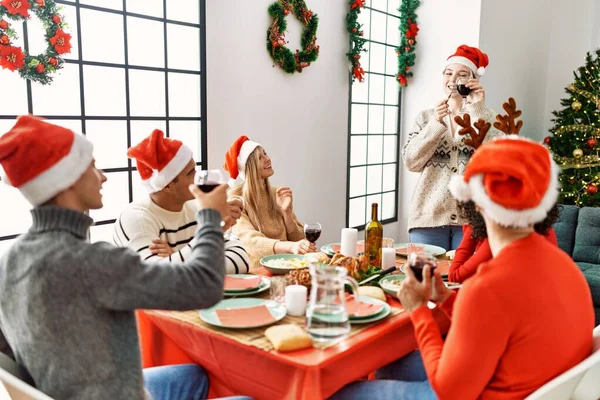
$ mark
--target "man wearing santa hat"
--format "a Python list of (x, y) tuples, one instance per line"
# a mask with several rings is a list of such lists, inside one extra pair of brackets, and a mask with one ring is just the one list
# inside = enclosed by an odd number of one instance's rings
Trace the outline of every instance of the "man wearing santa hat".
[(0, 164), (3, 170), (2, 180), (18, 189), (32, 205), (32, 225), (0, 259), (0, 346), (28, 371), (40, 390), (56, 399), (147, 399), (144, 385), (154, 399), (179, 398), (205, 398), (208, 392), (208, 378), (199, 366), (187, 365), (153, 368), (142, 371), (134, 309), (190, 310), (209, 307), (221, 300), (225, 271), (224, 243), (221, 228), (222, 216), (228, 215), (225, 184), (206, 194), (191, 184), (190, 188), (198, 205), (197, 226), (194, 246), (185, 262), (174, 262), (167, 265), (142, 261), (136, 252), (101, 242), (91, 244), (86, 240), (93, 221), (86, 214), (89, 210), (102, 208), (101, 188), (107, 177), (95, 167), (91, 142), (81, 135), (31, 116), (18, 118), (14, 127), (0, 138)]
[[(192, 155), (192, 150), (178, 140), (166, 138), (161, 130), (154, 130), (148, 137), (128, 150), (128, 156), (136, 160), (137, 169), (142, 179), (142, 183), (149, 195), (142, 200), (133, 202), (126, 206), (115, 224), (113, 238), (116, 245), (129, 247), (138, 253), (143, 260), (161, 257), (174, 261), (184, 261), (189, 257), (193, 247), (193, 240), (197, 225), (196, 221), (197, 207), (188, 188), (194, 181), (196, 165)], [(235, 236), (229, 235), (225, 241), (226, 274), (245, 273), (249, 271), (249, 261), (247, 253), (242, 244)], [(232, 197), (229, 201), (230, 215), (225, 218), (224, 232), (228, 230), (242, 214), (242, 201)]]
[[(481, 146), (468, 163), (463, 176), (454, 176), (450, 184), (451, 194), (460, 201), (473, 201), (485, 220), (493, 259), (480, 265), (476, 274), (466, 281), (458, 293), (446, 288), (438, 271), (432, 274), (430, 265), (425, 266), (423, 283), (418, 281), (410, 267), (398, 295), (405, 309), (410, 312), (420, 353), (414, 353), (378, 371), (378, 378), (386, 380), (351, 384), (338, 393), (335, 398), (393, 398), (387, 396), (406, 394), (404, 399), (465, 398), (523, 399), (555, 377), (573, 367), (591, 354), (593, 343), (594, 312), (590, 290), (585, 278), (570, 256), (534, 231), (533, 225), (543, 220), (558, 198), (558, 169), (549, 152), (544, 146), (522, 137), (509, 136), (495, 139)], [(427, 302), (433, 300), (451, 319), (451, 325), (445, 342)]]

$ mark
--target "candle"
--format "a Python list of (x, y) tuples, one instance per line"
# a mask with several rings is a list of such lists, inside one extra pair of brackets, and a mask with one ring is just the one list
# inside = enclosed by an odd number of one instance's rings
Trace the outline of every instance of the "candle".
[(384, 269), (391, 267), (395, 265), (395, 259), (396, 255), (395, 250), (394, 248), (382, 248), (381, 268)]
[(348, 228), (343, 228), (341, 234), (341, 246), (340, 253), (345, 256), (356, 256), (356, 249), (358, 233), (358, 229)]
[(307, 305), (307, 287), (300, 285), (290, 285), (285, 288), (285, 303), (286, 309), (288, 314), (292, 316), (304, 316)]

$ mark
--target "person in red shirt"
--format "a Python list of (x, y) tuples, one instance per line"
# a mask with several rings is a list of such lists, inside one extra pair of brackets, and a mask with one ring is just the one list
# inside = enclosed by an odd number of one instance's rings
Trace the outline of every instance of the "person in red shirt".
[[(463, 203), (458, 202), (459, 214), (470, 223), (463, 225), (463, 238), (456, 250), (450, 266), (448, 280), (451, 282), (457, 282), (461, 283), (474, 274), (481, 263), (488, 261), (492, 258), (492, 255), (487, 236), (487, 232), (484, 219), (476, 209), (475, 204), (471, 201)], [(558, 247), (556, 234), (552, 226), (558, 219), (560, 212), (558, 204), (555, 204), (543, 221), (534, 225), (534, 230), (538, 233), (545, 236), (548, 241)]]
[[(418, 281), (409, 265), (406, 269), (407, 276), (403, 281), (398, 296), (413, 323), (420, 356), (409, 355), (409, 360), (422, 359), (426, 377), (414, 370), (405, 371), (406, 363), (400, 360), (385, 368), (397, 375), (388, 375), (386, 380), (351, 383), (333, 396), (337, 399), (395, 399), (485, 399), (494, 400), (523, 399), (552, 379), (581, 362), (591, 354), (593, 343), (594, 312), (590, 290), (585, 278), (571, 257), (534, 231), (534, 225), (543, 220), (557, 201), (559, 188), (558, 177), (559, 170), (548, 150), (539, 143), (513, 135), (491, 140), (479, 148), (466, 167), (464, 176), (452, 177), (450, 192), (460, 202), (473, 201), (485, 220), (492, 259), (481, 264), (474, 275), (464, 283), (458, 294), (446, 288), (438, 271), (431, 272), (431, 265), (423, 268), (423, 282)], [(452, 320), (445, 342), (427, 301), (433, 301)], [(418, 363), (412, 362), (413, 370)]]

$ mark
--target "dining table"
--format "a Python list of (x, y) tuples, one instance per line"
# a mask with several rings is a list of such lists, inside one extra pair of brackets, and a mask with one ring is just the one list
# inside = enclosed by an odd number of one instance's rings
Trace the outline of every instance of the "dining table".
[[(189, 363), (200, 364), (207, 372), (210, 379), (209, 398), (242, 395), (250, 396), (257, 400), (285, 399), (304, 400), (326, 399), (346, 385), (357, 380), (372, 378), (374, 371), (414, 351), (417, 346), (410, 317), (396, 298), (387, 294), (387, 302), (391, 307), (391, 313), (386, 319), (370, 324), (352, 325), (349, 335), (342, 341), (332, 345), (322, 345), (291, 352), (277, 352), (264, 335), (265, 327), (248, 329), (227, 329), (210, 325), (202, 320), (198, 310), (186, 311), (138, 310), (137, 316), (143, 368), (158, 366)], [(443, 312), (434, 308), (433, 313), (441, 332), (446, 332), (449, 327), (449, 320)], [(287, 315), (279, 324), (293, 324), (304, 326), (305, 318)], [(269, 277), (269, 270), (259, 269), (252, 272)]]

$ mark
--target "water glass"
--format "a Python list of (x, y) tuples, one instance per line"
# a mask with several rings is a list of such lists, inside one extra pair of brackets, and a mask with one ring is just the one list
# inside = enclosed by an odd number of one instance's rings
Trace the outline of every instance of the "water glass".
[(285, 301), (285, 289), (287, 284), (284, 276), (275, 276), (270, 278), (271, 279), (270, 294), (270, 299), (283, 304)]

